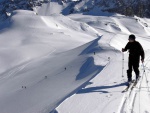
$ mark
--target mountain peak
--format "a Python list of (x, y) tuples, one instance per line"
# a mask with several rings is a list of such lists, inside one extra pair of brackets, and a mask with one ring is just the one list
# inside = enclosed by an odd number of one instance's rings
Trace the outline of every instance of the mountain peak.
[(18, 9), (29, 10), (33, 10), (36, 8), (41, 8), (43, 5), (53, 3), (58, 3), (60, 7), (61, 5), (61, 10), (59, 13), (66, 15), (73, 13), (87, 13), (92, 10), (96, 7), (102, 10), (103, 11), (105, 11), (113, 13), (119, 13), (128, 16), (133, 16), (135, 15), (141, 17), (150, 17), (150, 11), (149, 4), (150, 6), (150, 1), (146, 0), (140, 1), (142, 0), (2, 0), (0, 3), (0, 13), (1, 19), (6, 19), (9, 15), (7, 14), (13, 13), (11, 12)]

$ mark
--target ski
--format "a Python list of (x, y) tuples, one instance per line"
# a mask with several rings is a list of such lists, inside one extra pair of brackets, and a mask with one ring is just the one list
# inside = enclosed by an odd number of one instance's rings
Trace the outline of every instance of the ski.
[(131, 87), (133, 83), (131, 83), (133, 82), (129, 83), (127, 87), (122, 91), (122, 93), (127, 92), (130, 87)]
[(122, 92), (122, 93), (127, 92), (130, 86), (129, 84)]
[(134, 82), (132, 87), (131, 88), (132, 91), (136, 86), (137, 84), (137, 82), (138, 81)]
[(132, 86), (136, 84), (134, 84), (135, 82), (135, 80), (132, 80), (132, 81), (128, 83), (127, 87), (122, 91), (122, 93), (127, 92), (130, 88), (134, 87)]
[(140, 80), (140, 75), (138, 79), (138, 80), (134, 82), (132, 87), (131, 88), (132, 91), (136, 86), (139, 80)]

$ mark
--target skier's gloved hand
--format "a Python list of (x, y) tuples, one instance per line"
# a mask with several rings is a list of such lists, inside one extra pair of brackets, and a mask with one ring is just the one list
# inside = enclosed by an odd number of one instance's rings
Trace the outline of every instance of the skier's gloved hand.
[(122, 52), (125, 52), (125, 50), (126, 49), (122, 48)]
[(144, 59), (141, 59), (142, 64), (144, 61)]

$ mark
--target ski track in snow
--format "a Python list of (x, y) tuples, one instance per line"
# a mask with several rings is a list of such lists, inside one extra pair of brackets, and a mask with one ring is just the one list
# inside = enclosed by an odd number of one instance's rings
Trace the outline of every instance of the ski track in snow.
[[(129, 89), (129, 91), (125, 92), (124, 96), (121, 103), (117, 113), (135, 113), (137, 112), (134, 112), (135, 102), (138, 97), (137, 98), (138, 93), (140, 93), (142, 81), (143, 80), (144, 72), (143, 71), (145, 70), (141, 69), (142, 74), (141, 77), (140, 81), (138, 83), (134, 89), (132, 90)], [(146, 67), (149, 62), (150, 62), (149, 59), (150, 56), (148, 56), (146, 62), (145, 61), (145, 65)], [(141, 67), (143, 68), (142, 65)], [(140, 104), (139, 102), (138, 104)]]

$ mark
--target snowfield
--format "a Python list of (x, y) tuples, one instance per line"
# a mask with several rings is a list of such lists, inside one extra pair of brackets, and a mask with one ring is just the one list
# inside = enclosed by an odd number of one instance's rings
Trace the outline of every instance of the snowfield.
[[(44, 5), (42, 10), (38, 10), (39, 15), (37, 15), (31, 11), (18, 10), (13, 12), (12, 17), (6, 21), (0, 24), (0, 101), (0, 113), (150, 113), (150, 92), (149, 88), (150, 84), (149, 82), (150, 78), (149, 76), (150, 68), (150, 20), (145, 18), (131, 17), (126, 17), (121, 15), (103, 16), (97, 16), (77, 14), (73, 14), (68, 16), (64, 16), (60, 14), (53, 14), (58, 11), (46, 12), (47, 8)], [(122, 90), (126, 88), (126, 83), (127, 79), (126, 74), (128, 59), (128, 53), (121, 53), (120, 49), (125, 46), (128, 41), (128, 36), (131, 34), (135, 34), (138, 40), (142, 45), (145, 51), (146, 55), (144, 66), (145, 72), (144, 72), (142, 63), (140, 64), (141, 78), (136, 88), (129, 92), (122, 93)], [(122, 73), (122, 58), (124, 56), (124, 69)], [(54, 3), (52, 7), (56, 7)]]

